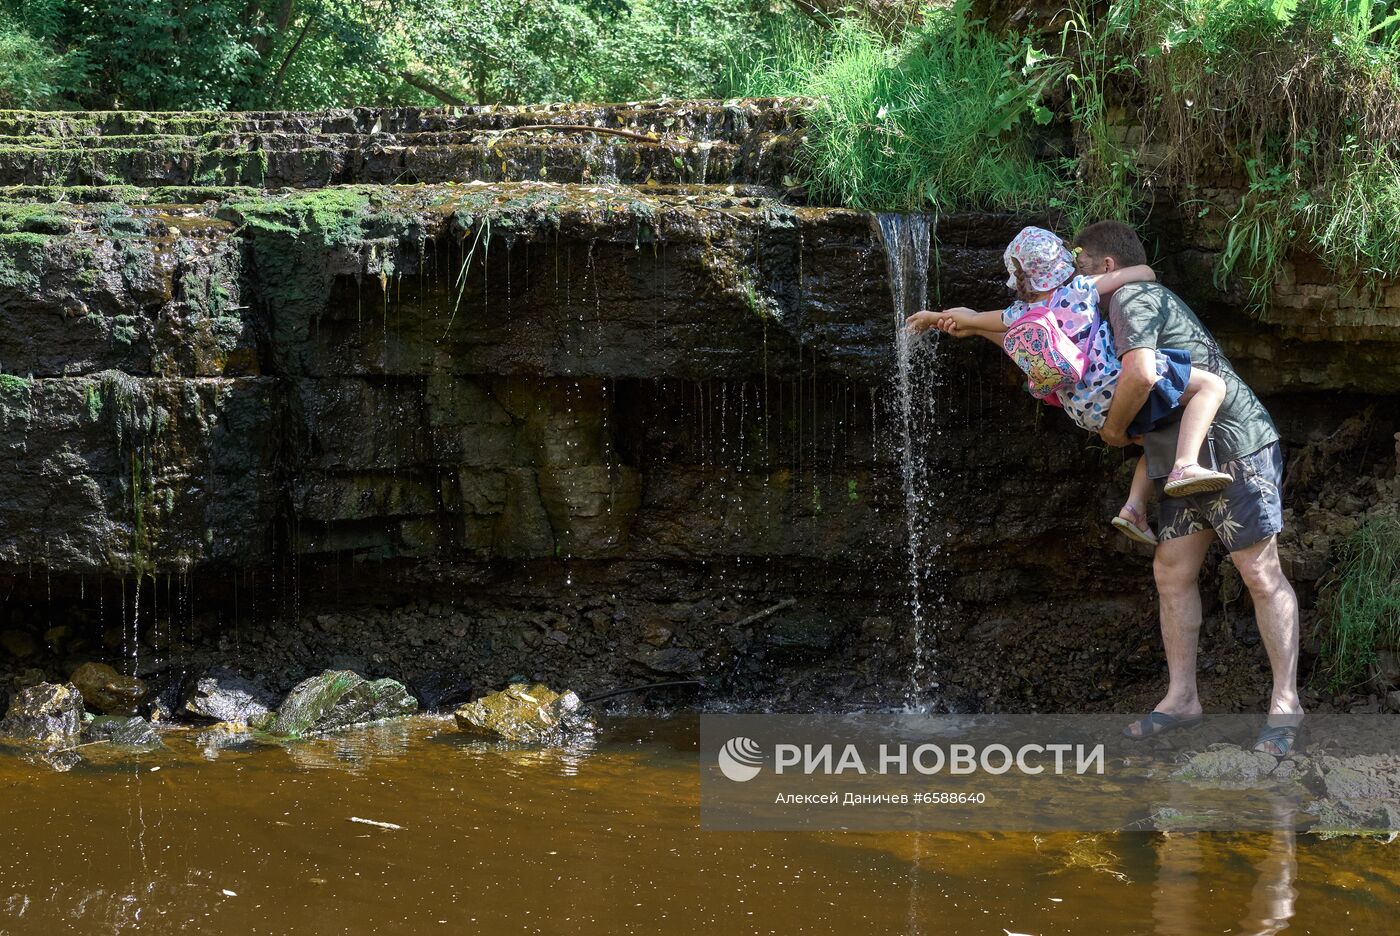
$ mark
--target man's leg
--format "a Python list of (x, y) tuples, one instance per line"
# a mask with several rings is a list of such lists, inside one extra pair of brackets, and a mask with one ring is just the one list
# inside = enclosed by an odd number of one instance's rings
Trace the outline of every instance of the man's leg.
[(1155, 707), (1156, 711), (1180, 717), (1199, 714), (1203, 710), (1197, 693), (1196, 674), (1198, 637), (1202, 621), (1201, 602), (1198, 583), (1200, 569), (1215, 535), (1210, 529), (1165, 540), (1157, 546), (1154, 557), (1154, 574), (1159, 597), (1161, 630), (1169, 674), (1169, 685), (1166, 695)]
[(1300, 714), (1302, 710), (1297, 691), (1297, 672), (1299, 648), (1299, 626), (1297, 598), (1282, 570), (1277, 551), (1277, 536), (1270, 536), (1265, 540), (1231, 553), (1232, 559), (1252, 597), (1259, 630), (1271, 664), (1273, 683), (1269, 714)]

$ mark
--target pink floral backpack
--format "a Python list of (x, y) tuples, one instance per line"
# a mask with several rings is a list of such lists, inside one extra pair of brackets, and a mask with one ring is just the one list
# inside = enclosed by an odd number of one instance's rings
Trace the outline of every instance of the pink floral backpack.
[(1008, 328), (1003, 341), (1003, 349), (1025, 374), (1029, 393), (1049, 405), (1061, 406), (1055, 392), (1071, 388), (1082, 379), (1089, 366), (1089, 354), (1092, 350), (1102, 321), (1096, 313), (1086, 349), (1076, 344), (1060, 326), (1050, 306), (1044, 304), (1033, 307)]

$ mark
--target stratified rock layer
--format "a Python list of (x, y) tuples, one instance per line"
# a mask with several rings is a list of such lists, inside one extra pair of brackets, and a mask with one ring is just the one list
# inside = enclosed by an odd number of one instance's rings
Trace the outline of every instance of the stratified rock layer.
[[(349, 655), (361, 672), (462, 673), (470, 686), (499, 686), (518, 674), (597, 689), (666, 677), (707, 678), (721, 695), (763, 691), (780, 701), (898, 697), (913, 644), (907, 603), (911, 576), (926, 585), (924, 645), (946, 698), (961, 704), (1105, 704), (1158, 675), (1143, 647), (1153, 631), (1149, 565), (1109, 529), (1131, 467), (1028, 399), (993, 347), (948, 341), (921, 356), (920, 398), (931, 415), (912, 435), (933, 479), (922, 555), (909, 556), (891, 376), (894, 322), (884, 251), (869, 214), (805, 203), (788, 179), (805, 126), (795, 101), (228, 115), (0, 114), (0, 277), (0, 556), (0, 574), (15, 591), (0, 625), (5, 647), (62, 678), (70, 655), (137, 617), (143, 652), (248, 652), (278, 690)], [(1296, 265), (1297, 292), (1259, 319), (1209, 284), (1212, 250), (1163, 213), (1163, 277), (1197, 304), (1246, 378), (1267, 394), (1289, 447), (1330, 437), (1347, 416), (1361, 421), (1298, 486), (1285, 561), (1306, 592), (1326, 572), (1340, 537), (1384, 501), (1395, 471), (1391, 434), (1400, 426), (1400, 296), (1364, 307), (1312, 286), (1310, 268)], [(999, 305), (1002, 248), (1028, 218), (955, 214), (937, 219), (934, 302)], [(1228, 574), (1207, 581), (1207, 611), (1235, 620), (1240, 592)], [(1260, 655), (1239, 623), (1214, 629), (1232, 660)], [(74, 629), (62, 649), (42, 637), (71, 614)]]

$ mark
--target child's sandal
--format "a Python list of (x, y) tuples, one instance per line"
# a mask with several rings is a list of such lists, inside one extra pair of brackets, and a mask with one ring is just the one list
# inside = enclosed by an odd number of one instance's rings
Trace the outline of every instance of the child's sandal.
[[(1111, 521), (1112, 525), (1126, 536), (1136, 542), (1154, 546), (1158, 544), (1158, 539), (1143, 515), (1138, 509), (1130, 505), (1125, 505), (1120, 514)], [(1131, 519), (1124, 517), (1121, 513), (1127, 513), (1131, 515)]]
[(1211, 470), (1199, 465), (1189, 465), (1171, 470), (1162, 490), (1166, 495), (1176, 497), (1221, 491), (1234, 480), (1229, 474)]

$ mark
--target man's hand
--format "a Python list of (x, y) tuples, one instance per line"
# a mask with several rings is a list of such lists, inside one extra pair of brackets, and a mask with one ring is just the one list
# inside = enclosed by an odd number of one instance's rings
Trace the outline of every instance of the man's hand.
[(1143, 436), (1129, 436), (1121, 430), (1114, 430), (1106, 425), (1100, 431), (1100, 438), (1107, 444), (1114, 447), (1124, 447), (1130, 444), (1142, 444)]

